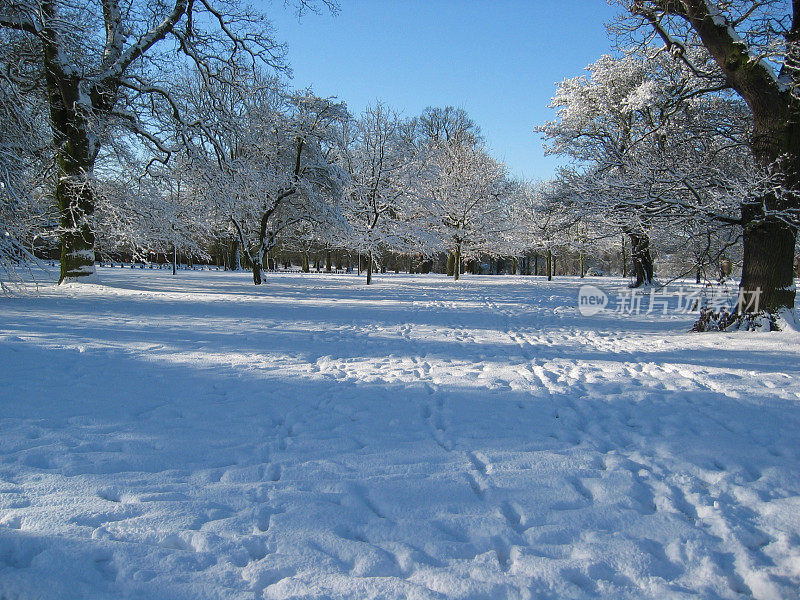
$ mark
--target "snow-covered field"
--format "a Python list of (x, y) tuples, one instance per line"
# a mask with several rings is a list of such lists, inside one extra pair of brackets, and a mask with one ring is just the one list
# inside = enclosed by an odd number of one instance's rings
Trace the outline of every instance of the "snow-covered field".
[[(273, 274), (257, 289), (246, 274), (100, 269), (104, 286), (43, 287), (37, 297), (0, 298), (0, 599), (140, 598), (153, 600), (222, 598), (461, 599), (621, 599), (725, 598), (794, 599), (800, 597), (800, 340), (799, 334), (688, 334), (693, 316), (581, 317), (576, 310), (578, 279), (468, 277), (457, 283), (438, 276), (381, 275), (369, 289), (355, 276)], [(622, 280), (595, 279), (595, 284), (622, 286)]]

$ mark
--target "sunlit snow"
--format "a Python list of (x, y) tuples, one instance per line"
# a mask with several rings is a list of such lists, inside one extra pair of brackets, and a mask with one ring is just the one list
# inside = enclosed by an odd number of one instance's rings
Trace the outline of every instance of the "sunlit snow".
[[(440, 276), (378, 275), (370, 288), (354, 275), (273, 274), (258, 288), (247, 273), (150, 271), (99, 269), (103, 285), (44, 286), (36, 296), (0, 297), (0, 598), (279, 599), (490, 599), (797, 598), (800, 581), (800, 334), (688, 334), (693, 315), (579, 316), (576, 306), (578, 278), (468, 277), (458, 283)], [(611, 289), (625, 286), (621, 279), (592, 278), (591, 283)]]

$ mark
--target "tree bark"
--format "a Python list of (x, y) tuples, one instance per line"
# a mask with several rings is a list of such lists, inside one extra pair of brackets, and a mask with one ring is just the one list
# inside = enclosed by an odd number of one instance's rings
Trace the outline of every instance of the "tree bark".
[(370, 285), (372, 280), (373, 264), (373, 257), (372, 252), (369, 252), (367, 257), (366, 274), (366, 281), (367, 285)]
[(762, 311), (773, 313), (785, 308), (793, 308), (795, 299), (794, 278), (794, 255), (797, 233), (795, 228), (784, 223), (767, 220), (753, 222), (745, 226), (744, 237), (743, 269), (737, 308), (739, 313), (756, 313)]
[(91, 178), (97, 150), (90, 137), (90, 124), (87, 117), (79, 112), (80, 81), (77, 76), (69, 77), (58, 69), (54, 58), (46, 61), (46, 79), (50, 105), (50, 114), (57, 161), (57, 180), (55, 194), (59, 212), (61, 232), (61, 266), (59, 283), (70, 280), (88, 280), (95, 276), (95, 254), (94, 249), (95, 237), (90, 222), (95, 206)]
[(457, 282), (460, 278), (461, 272), (461, 244), (457, 242), (454, 254), (453, 259), (453, 272), (454, 278)]
[(646, 233), (638, 232), (629, 232), (629, 236), (631, 243), (631, 252), (636, 280), (629, 287), (636, 288), (653, 283), (654, 269), (652, 257), (650, 251), (650, 242), (649, 237)]

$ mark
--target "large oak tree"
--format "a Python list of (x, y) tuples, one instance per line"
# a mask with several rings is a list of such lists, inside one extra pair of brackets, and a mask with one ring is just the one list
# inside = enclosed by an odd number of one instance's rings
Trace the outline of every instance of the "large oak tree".
[(629, 31), (641, 32), (645, 28), (660, 39), (676, 59), (683, 60), (700, 75), (705, 74), (690, 59), (689, 48), (703, 48), (713, 59), (716, 73), (706, 73), (710, 79), (721, 75), (726, 85), (746, 101), (754, 121), (749, 145), (760, 169), (777, 174), (780, 185), (771, 185), (742, 199), (741, 216), (743, 231), (743, 269), (740, 287), (740, 313), (752, 312), (757, 298), (759, 309), (773, 314), (794, 305), (794, 258), (800, 202), (797, 191), (800, 186), (800, 98), (798, 94), (800, 39), (800, 1), (752, 0), (715, 1), (711, 0), (621, 0), (632, 19), (622, 25)]

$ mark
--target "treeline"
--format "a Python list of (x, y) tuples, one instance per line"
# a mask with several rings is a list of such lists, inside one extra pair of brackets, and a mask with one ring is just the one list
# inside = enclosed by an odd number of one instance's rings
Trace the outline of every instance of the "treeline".
[[(306, 256), (323, 250), (365, 257), (366, 282), (393, 257), (447, 257), (444, 268), (456, 278), (476, 265), (507, 258), (522, 264), (542, 256), (550, 271), (566, 256), (578, 255), (582, 273), (602, 255), (620, 253), (623, 272), (630, 264), (634, 287), (651, 284), (656, 273), (716, 278), (720, 262), (742, 268), (742, 286), (736, 321), (749, 327), (765, 311), (772, 326), (776, 313), (793, 306), (798, 195), (798, 68), (788, 59), (799, 50), (793, 19), (779, 3), (707, 2), (619, 2), (623, 17), (612, 26), (623, 49), (590, 65), (585, 75), (562, 81), (552, 99), (557, 117), (538, 128), (550, 152), (567, 157), (570, 163), (552, 181), (517, 181), (488, 151), (478, 126), (461, 108), (433, 107), (407, 119), (380, 102), (353, 116), (342, 101), (287, 86), (284, 50), (264, 17), (238, 2), (133, 2), (60, 0), (44, 3), (22, 1), (0, 8), (0, 206), (0, 266), (58, 245), (62, 280), (92, 280), (96, 259), (123, 254), (139, 259), (179, 253), (209, 262), (225, 247), (250, 269), (257, 285), (277, 252)], [(334, 2), (300, 0), (299, 10), (334, 6)]]

